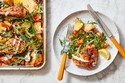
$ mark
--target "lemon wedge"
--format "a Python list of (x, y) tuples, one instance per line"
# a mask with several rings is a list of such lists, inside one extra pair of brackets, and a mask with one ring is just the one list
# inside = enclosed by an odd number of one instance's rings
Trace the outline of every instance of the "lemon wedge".
[(106, 60), (109, 60), (110, 58), (110, 54), (108, 50), (106, 49), (102, 49), (98, 50), (99, 55), (103, 56)]

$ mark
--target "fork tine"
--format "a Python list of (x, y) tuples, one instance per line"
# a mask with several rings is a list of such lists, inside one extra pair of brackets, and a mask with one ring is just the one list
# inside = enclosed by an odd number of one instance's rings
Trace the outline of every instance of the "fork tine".
[(66, 36), (68, 39), (68, 36), (72, 33), (73, 27), (71, 24), (68, 24), (68, 27)]

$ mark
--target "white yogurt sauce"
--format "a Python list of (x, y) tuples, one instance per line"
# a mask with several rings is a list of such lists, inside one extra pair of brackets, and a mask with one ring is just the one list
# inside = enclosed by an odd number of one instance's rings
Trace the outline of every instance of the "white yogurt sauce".
[(95, 66), (96, 66), (96, 62), (93, 62), (92, 65)]
[(35, 50), (34, 53), (33, 58), (36, 58), (37, 52)]
[(79, 60), (83, 62), (89, 62), (89, 60), (85, 60), (81, 58), (74, 55), (72, 55), (73, 58), (77, 60)]
[(11, 59), (13, 55), (7, 55), (5, 56), (9, 59)]
[(16, 39), (13, 40), (13, 45), (17, 44), (16, 43)]
[(5, 31), (6, 31), (6, 27), (2, 27), (2, 30)]
[(13, 55), (5, 55), (4, 59), (5, 61), (11, 59)]
[(30, 52), (28, 52), (25, 56), (25, 60), (28, 61), (30, 61)]
[(5, 62), (7, 60), (9, 59), (6, 57), (4, 57)]
[(8, 10), (6, 13), (5, 11), (5, 16), (8, 16), (9, 12)]
[(16, 50), (16, 53), (14, 54), (16, 54), (20, 46), (20, 44), (22, 40), (20, 39), (19, 39)]

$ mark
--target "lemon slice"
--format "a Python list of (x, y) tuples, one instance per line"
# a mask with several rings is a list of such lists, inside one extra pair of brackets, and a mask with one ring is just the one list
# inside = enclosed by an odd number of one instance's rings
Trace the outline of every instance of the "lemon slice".
[(103, 56), (106, 60), (109, 60), (110, 58), (110, 54), (108, 50), (106, 49), (102, 49), (98, 50), (99, 55)]

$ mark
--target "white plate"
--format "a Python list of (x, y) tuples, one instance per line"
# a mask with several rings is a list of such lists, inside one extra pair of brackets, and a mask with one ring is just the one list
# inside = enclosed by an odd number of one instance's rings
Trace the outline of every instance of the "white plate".
[[(84, 11), (79, 11), (71, 14), (64, 19), (59, 25), (57, 28), (53, 37), (53, 48), (58, 61), (60, 62), (61, 61), (61, 57), (60, 52), (62, 48), (60, 44), (59, 39), (63, 39), (65, 37), (67, 29), (67, 25), (70, 23), (71, 24), (73, 23), (76, 17), (77, 17), (81, 18), (83, 22), (87, 22), (88, 20), (90, 21), (94, 21), (94, 20), (91, 16), (87, 10), (82, 10)], [(105, 69), (106, 68), (112, 63), (116, 56), (118, 51), (110, 40), (111, 39), (107, 38), (107, 42), (111, 45), (107, 48), (109, 51), (111, 56), (109, 61), (108, 59), (108, 61), (103, 58), (104, 57), (99, 56), (98, 67), (94, 69), (88, 70), (82, 67), (79, 67), (75, 65), (72, 61), (72, 60), (67, 59), (67, 62), (65, 68), (67, 72), (68, 70), (68, 72), (76, 75), (87, 76), (95, 74)], [(106, 16), (98, 12), (97, 12), (98, 14), (102, 19), (111, 31), (119, 43), (119, 36), (117, 28), (113, 21)], [(103, 30), (100, 30), (99, 26), (97, 24), (97, 28), (100, 32), (101, 31)]]

